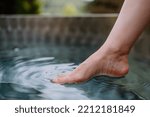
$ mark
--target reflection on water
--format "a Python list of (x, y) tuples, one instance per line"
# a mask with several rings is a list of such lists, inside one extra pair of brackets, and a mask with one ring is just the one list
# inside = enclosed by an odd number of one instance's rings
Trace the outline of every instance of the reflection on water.
[(144, 99), (149, 99), (150, 101), (150, 92), (149, 94), (150, 90), (150, 64), (149, 60), (147, 61), (145, 61), (142, 57), (138, 58), (134, 58), (131, 54), (129, 61), (130, 65), (130, 71), (126, 77), (125, 79), (121, 79), (116, 81), (117, 84), (124, 85), (126, 89), (131, 90), (135, 93), (140, 96)]
[[(48, 47), (43, 47), (23, 49), (16, 49), (9, 51), (1, 51), (0, 54), (0, 99), (141, 99), (141, 96), (139, 97), (140, 94), (137, 93), (134, 86), (127, 86), (127, 78), (118, 79), (114, 78), (110, 78), (102, 76), (101, 77), (97, 77), (85, 83), (78, 84), (74, 84), (62, 85), (51, 83), (50, 80), (54, 78), (60, 74), (65, 73), (71, 71), (82, 61), (94, 51), (94, 48), (79, 47), (81, 48), (75, 47)], [(134, 85), (139, 85), (136, 81)], [(133, 78), (134, 81), (138, 79)], [(132, 72), (130, 76), (133, 76)], [(122, 83), (125, 82), (126, 84)]]

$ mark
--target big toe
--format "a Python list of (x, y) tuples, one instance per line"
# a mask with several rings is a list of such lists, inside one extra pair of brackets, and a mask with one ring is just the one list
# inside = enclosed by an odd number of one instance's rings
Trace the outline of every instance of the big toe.
[(69, 82), (69, 78), (65, 75), (66, 76), (60, 76), (52, 80), (53, 83), (62, 84), (68, 83)]
[(54, 83), (61, 84), (69, 83), (73, 83), (74, 81), (73, 77), (72, 79), (73, 76), (71, 76), (68, 74), (64, 75), (59, 76), (51, 81)]
[(62, 84), (63, 84), (70, 83), (68, 84), (73, 83), (79, 83), (85, 81), (82, 79), (84, 78), (79, 75), (80, 74), (75, 75), (71, 73), (69, 74), (65, 74), (67, 75), (60, 76), (52, 80), (53, 83)]

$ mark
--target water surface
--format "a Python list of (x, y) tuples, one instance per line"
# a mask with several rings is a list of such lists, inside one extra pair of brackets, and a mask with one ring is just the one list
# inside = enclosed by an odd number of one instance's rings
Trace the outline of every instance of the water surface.
[(132, 57), (130, 57), (130, 64), (132, 64), (131, 72), (124, 78), (119, 79), (117, 78), (111, 78), (102, 76), (96, 77), (89, 81), (84, 83), (78, 84), (70, 84), (62, 85), (51, 83), (50, 80), (56, 77), (61, 74), (72, 71), (75, 68), (86, 58), (93, 52), (97, 49), (96, 48), (90, 47), (79, 47), (75, 46), (70, 47), (66, 46), (48, 46), (44, 45), (44, 46), (31, 47), (25, 48), (13, 48), (10, 50), (6, 50), (0, 51), (0, 99), (59, 99), (107, 99), (150, 99), (149, 90), (150, 92), (150, 80), (147, 78), (150, 74), (149, 65), (141, 62), (140, 60), (136, 60)]

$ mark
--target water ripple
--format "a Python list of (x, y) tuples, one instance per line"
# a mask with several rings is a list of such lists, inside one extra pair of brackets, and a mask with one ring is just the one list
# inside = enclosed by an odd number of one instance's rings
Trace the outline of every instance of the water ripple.
[[(14, 58), (13, 61), (14, 65), (8, 68), (6, 72), (5, 70), (5, 75), (3, 75), (3, 79), (1, 82), (1, 83), (10, 84), (16, 84), (12, 86), (13, 88), (16, 92), (27, 93), (34, 92), (31, 89), (37, 90), (38, 92), (42, 92), (41, 93), (37, 95), (43, 98), (41, 99), (89, 99), (85, 96), (84, 96), (83, 92), (74, 88), (70, 87), (66, 87), (62, 85), (51, 83), (50, 80), (54, 78), (59, 74), (73, 70), (73, 68), (76, 66), (72, 64), (74, 63), (58, 64), (54, 63), (54, 58), (52, 57), (46, 57), (48, 58), (43, 58), (33, 59), (25, 61), (20, 60), (22, 59)], [(22, 86), (24, 88), (19, 88)], [(18, 89), (18, 85), (20, 86)], [(69, 95), (69, 96), (67, 95), (68, 93)], [(17, 84), (17, 88), (16, 87)]]
[[(39, 46), (35, 48), (17, 49), (9, 51), (4, 51), (0, 52), (0, 99), (141, 99), (139, 96), (147, 97), (143, 99), (150, 99), (149, 91), (150, 87), (149, 82), (149, 70), (142, 70), (142, 68), (145, 68), (145, 65), (141, 66), (135, 66), (140, 64), (136, 62), (132, 62), (132, 67), (129, 74), (124, 78), (120, 79), (116, 78), (112, 78), (101, 76), (96, 77), (89, 81), (84, 83), (78, 84), (73, 84), (61, 85), (50, 82), (51, 79), (56, 78), (60, 74), (72, 71), (72, 70), (78, 66), (76, 65), (82, 62), (85, 58), (91, 54), (91, 48), (77, 48), (77, 47), (70, 49), (67, 47), (47, 47)], [(76, 63), (70, 63), (74, 61)]]

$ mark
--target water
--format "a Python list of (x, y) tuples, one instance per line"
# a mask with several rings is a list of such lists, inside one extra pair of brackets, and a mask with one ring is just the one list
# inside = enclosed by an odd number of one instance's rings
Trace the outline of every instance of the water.
[[(148, 93), (150, 89), (149, 83), (144, 84), (145, 82), (143, 81), (143, 86), (148, 88), (143, 89), (138, 79), (139, 77), (137, 73), (137, 67), (142, 66), (145, 68), (145, 63), (141, 63), (137, 62), (131, 56), (131, 65), (134, 61), (135, 63), (132, 68), (131, 73), (125, 78), (117, 79), (119, 78), (110, 78), (102, 76), (100, 77), (96, 77), (89, 81), (84, 83), (78, 84), (70, 84), (62, 85), (51, 83), (50, 80), (54, 78), (63, 73), (71, 71), (93, 52), (97, 49), (96, 48), (90, 47), (79, 47), (73, 46), (75, 47), (59, 46), (47, 46), (45, 45), (43, 46), (40, 45), (35, 47), (21, 48), (14, 48), (10, 50), (6, 50), (0, 51), (0, 99), (32, 99), (30, 100), (37, 99), (60, 99), (64, 100), (73, 99), (120, 99), (150, 99)], [(148, 70), (144, 72), (145, 76), (150, 75)], [(141, 70), (142, 68), (138, 69)]]

